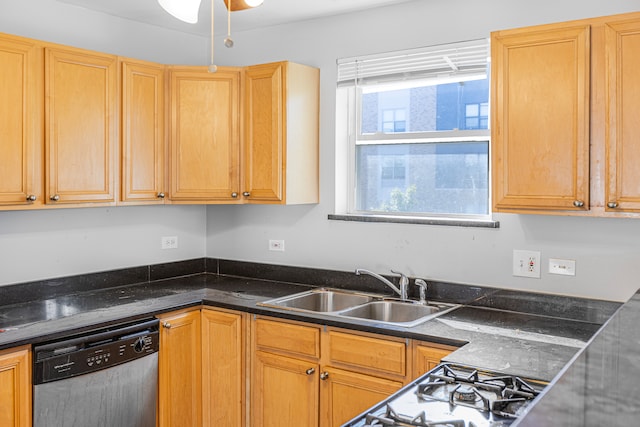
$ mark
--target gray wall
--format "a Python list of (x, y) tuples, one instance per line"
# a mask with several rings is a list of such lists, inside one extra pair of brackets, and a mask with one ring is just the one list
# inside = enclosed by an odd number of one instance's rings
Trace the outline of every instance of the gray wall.
[[(365, 267), (384, 273), (390, 268), (401, 269), (413, 275), (440, 280), (618, 300), (625, 300), (639, 287), (640, 245), (635, 237), (640, 233), (640, 220), (632, 220), (496, 214), (501, 226), (498, 230), (414, 225), (351, 223), (327, 220), (335, 205), (335, 62), (337, 58), (489, 36), (493, 30), (638, 10), (639, 0), (589, 1), (577, 0), (528, 2), (511, 0), (419, 0), (395, 6), (325, 19), (234, 34), (236, 45), (232, 50), (216, 49), (218, 65), (242, 65), (286, 59), (321, 67), (321, 204), (305, 206), (164, 206), (68, 209), (41, 211), (0, 212), (0, 284), (204, 256), (343, 270)], [(166, 63), (207, 64), (208, 39), (93, 12), (52, 0), (3, 0), (0, 4), (0, 31), (86, 48)], [(549, 257), (576, 259), (578, 268), (576, 277), (551, 276), (543, 269), (542, 280), (511, 277), (512, 249), (541, 250), (544, 268)], [(159, 239), (166, 235), (179, 235), (179, 250), (160, 250)], [(267, 251), (268, 239), (285, 239), (285, 253)]]
[[(466, 0), (422, 0), (350, 15), (244, 33), (235, 37), (236, 47), (231, 54), (234, 63), (243, 64), (287, 59), (321, 67), (321, 203), (316, 206), (281, 207), (271, 206), (211, 206), (207, 208), (207, 255), (288, 265), (311, 266), (348, 271), (360, 266), (384, 273), (392, 268), (431, 279), (608, 299), (625, 300), (640, 286), (640, 243), (636, 237), (640, 234), (640, 220), (632, 220), (501, 214), (494, 217), (502, 223), (498, 230), (416, 225), (358, 223), (327, 220), (327, 215), (335, 211), (335, 86), (336, 58), (486, 37), (494, 30), (620, 13), (638, 10), (639, 0), (605, 2), (594, 0), (549, 1), (490, 0), (481, 2)], [(540, 250), (542, 257), (542, 279), (512, 277), (512, 249)], [(547, 265), (550, 258), (576, 259), (577, 276), (569, 277), (548, 274)], [(268, 239), (284, 239), (286, 252), (282, 253), (268, 251)]]

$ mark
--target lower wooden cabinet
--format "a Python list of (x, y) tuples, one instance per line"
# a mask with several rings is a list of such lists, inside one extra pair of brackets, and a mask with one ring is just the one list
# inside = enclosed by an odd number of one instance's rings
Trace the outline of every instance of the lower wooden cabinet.
[(222, 426), (244, 426), (245, 390), (245, 365), (244, 318), (243, 314), (204, 308), (201, 316), (202, 338), (202, 400), (203, 426), (207, 427)]
[(202, 385), (201, 314), (199, 310), (168, 313), (159, 317), (160, 321), (159, 380), (159, 427), (190, 427), (202, 425)]
[(415, 378), (435, 368), (439, 364), (441, 363), (441, 360), (454, 351), (455, 347), (416, 341), (413, 344), (413, 377)]
[(255, 355), (252, 380), (251, 425), (257, 427), (279, 427), (288, 426), (311, 427), (318, 426), (319, 379), (318, 372), (319, 368), (318, 364), (290, 357), (258, 351)]
[(31, 357), (29, 346), (22, 347), (0, 351), (0, 426), (5, 427), (31, 427), (31, 422), (32, 402)]
[(319, 396), (320, 326), (289, 322), (265, 318), (254, 318), (251, 324), (252, 343), (251, 350), (253, 357), (251, 379), (251, 403), (250, 408), (251, 426), (256, 427), (271, 426), (275, 427), (292, 426), (318, 427)]
[(186, 311), (170, 312), (159, 317), (161, 325), (159, 364), (159, 427), (240, 426), (244, 425), (245, 391), (245, 367), (244, 314), (222, 310), (205, 308)]
[(404, 385), (402, 381), (392, 380), (330, 367), (324, 367), (321, 373), (322, 379), (320, 399), (321, 403), (321, 426), (339, 426), (386, 398)]
[(251, 425), (255, 427), (262, 426), (319, 426), (324, 427), (339, 426), (398, 390), (412, 379), (410, 369), (412, 362), (410, 340), (275, 319), (257, 317), (251, 323), (252, 342), (251, 351), (253, 355), (251, 385)]
[[(199, 308), (168, 313), (159, 317), (161, 324), (159, 364), (159, 427), (239, 426), (266, 427), (328, 427), (339, 426), (394, 393), (415, 378), (434, 367), (455, 348), (437, 344), (267, 317), (254, 316), (249, 323), (248, 314), (225, 309)], [(0, 390), (4, 393), (4, 383), (0, 380)], [(12, 427), (23, 424), (1, 423)], [(7, 401), (3, 393), (0, 405)]]

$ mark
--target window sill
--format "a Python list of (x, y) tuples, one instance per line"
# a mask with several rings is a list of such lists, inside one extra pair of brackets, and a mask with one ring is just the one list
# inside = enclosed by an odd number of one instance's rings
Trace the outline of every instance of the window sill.
[(364, 222), (395, 223), (408, 224), (436, 225), (466, 227), (499, 228), (499, 221), (487, 220), (457, 219), (433, 218), (406, 217), (400, 216), (366, 215), (341, 214), (329, 214), (327, 219), (333, 220)]

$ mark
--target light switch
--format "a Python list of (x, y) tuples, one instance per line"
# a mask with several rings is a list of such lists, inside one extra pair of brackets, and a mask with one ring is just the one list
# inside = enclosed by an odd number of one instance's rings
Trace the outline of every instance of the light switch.
[(549, 273), (553, 274), (575, 276), (576, 272), (576, 264), (575, 260), (555, 259), (551, 258), (549, 261)]

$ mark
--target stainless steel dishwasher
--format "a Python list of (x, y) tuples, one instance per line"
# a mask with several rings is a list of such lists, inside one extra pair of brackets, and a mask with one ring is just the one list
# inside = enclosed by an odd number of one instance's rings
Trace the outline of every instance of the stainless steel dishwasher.
[(153, 319), (132, 324), (118, 325), (60, 339), (46, 344), (33, 346), (34, 367), (33, 426), (39, 427), (155, 427), (158, 381), (158, 319)]

